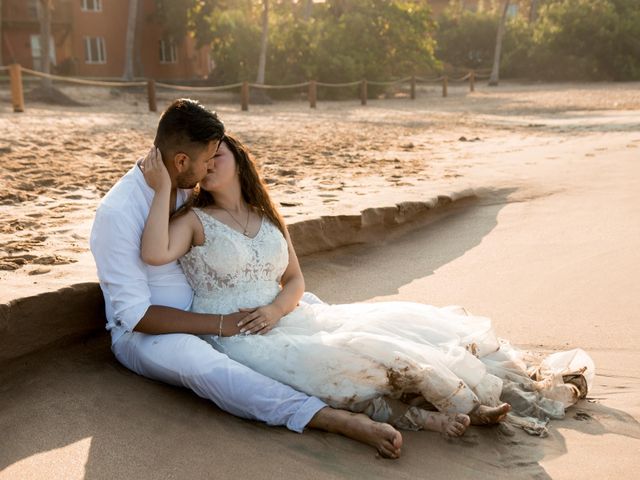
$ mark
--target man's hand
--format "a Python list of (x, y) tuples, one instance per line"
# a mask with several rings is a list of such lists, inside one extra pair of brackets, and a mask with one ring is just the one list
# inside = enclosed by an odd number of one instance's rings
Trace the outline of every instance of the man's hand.
[(274, 328), (283, 315), (281, 310), (273, 304), (272, 304), (254, 309), (240, 309), (240, 312), (249, 312), (247, 316), (237, 324), (240, 328), (240, 333), (253, 334), (265, 334)]
[(164, 188), (171, 189), (171, 180), (168, 171), (163, 162), (161, 153), (158, 148), (153, 147), (141, 163), (140, 167), (143, 172), (145, 180), (150, 187), (156, 192), (161, 190)]

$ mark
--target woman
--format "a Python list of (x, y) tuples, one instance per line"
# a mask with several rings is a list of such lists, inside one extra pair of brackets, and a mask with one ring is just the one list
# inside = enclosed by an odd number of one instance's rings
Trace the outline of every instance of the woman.
[[(459, 308), (441, 308), (406, 302), (336, 305), (300, 303), (305, 284), (292, 243), (280, 214), (275, 208), (248, 152), (236, 139), (226, 135), (191, 201), (168, 222), (170, 179), (158, 154), (145, 165), (145, 178), (156, 192), (142, 240), (142, 259), (157, 266), (178, 258), (195, 293), (192, 309), (198, 312), (249, 312), (240, 329), (245, 335), (225, 336), (222, 327), (224, 318), (221, 314), (219, 335), (205, 338), (217, 349), (255, 370), (326, 401), (329, 405), (369, 414), (375, 420), (386, 421), (399, 428), (435, 430), (451, 436), (462, 435), (469, 425), (502, 422), (511, 408), (501, 397), (514, 402), (520, 417), (508, 416), (530, 432), (544, 434), (547, 417), (562, 417), (564, 408), (586, 394), (585, 367), (594, 368), (588, 357), (578, 366), (569, 363), (561, 368), (539, 361), (527, 365), (524, 355), (496, 339), (488, 319), (471, 316)], [(532, 379), (527, 369), (537, 364), (537, 378)]]

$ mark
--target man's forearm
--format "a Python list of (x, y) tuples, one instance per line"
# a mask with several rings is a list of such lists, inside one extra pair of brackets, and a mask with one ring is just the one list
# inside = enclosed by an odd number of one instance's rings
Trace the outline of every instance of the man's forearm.
[(150, 334), (185, 333), (197, 335), (215, 335), (230, 336), (238, 334), (241, 331), (237, 324), (248, 312), (236, 313), (223, 315), (222, 328), (222, 332), (220, 332), (220, 314), (205, 314), (190, 312), (174, 308), (164, 306), (152, 305), (147, 310), (145, 314), (135, 327), (133, 331)]

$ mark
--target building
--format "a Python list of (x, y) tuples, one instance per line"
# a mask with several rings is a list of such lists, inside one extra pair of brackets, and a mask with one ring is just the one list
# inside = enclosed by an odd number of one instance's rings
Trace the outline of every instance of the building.
[[(129, 0), (53, 0), (51, 55), (53, 73), (85, 77), (120, 78), (124, 73), (126, 29), (129, 5)], [(135, 76), (153, 78), (160, 80), (205, 78), (209, 74), (211, 63), (208, 47), (196, 48), (195, 40), (188, 36), (181, 39), (174, 39), (166, 36), (155, 15), (155, 0), (139, 0), (134, 55)], [(18, 63), (25, 67), (40, 70), (42, 53), (40, 46), (40, 0), (2, 0), (0, 15), (0, 64)]]

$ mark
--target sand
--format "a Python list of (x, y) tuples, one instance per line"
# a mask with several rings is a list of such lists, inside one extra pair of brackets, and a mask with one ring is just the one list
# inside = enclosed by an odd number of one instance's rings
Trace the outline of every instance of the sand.
[[(281, 103), (240, 113), (234, 104), (216, 105), (230, 129), (247, 141), (260, 158), (275, 195), (291, 222), (320, 215), (343, 214), (469, 186), (483, 193), (476, 203), (457, 208), (430, 226), (401, 236), (390, 234), (375, 245), (355, 246), (302, 259), (308, 287), (330, 302), (406, 299), (439, 305), (460, 304), (478, 314), (492, 317), (497, 333), (522, 347), (545, 351), (582, 347), (593, 356), (599, 369), (593, 392), (561, 421), (554, 421), (548, 439), (531, 438), (522, 432), (508, 438), (495, 429), (472, 428), (462, 439), (450, 441), (428, 432), (405, 433), (404, 457), (396, 462), (375, 459), (370, 449), (337, 436), (313, 432), (298, 435), (231, 417), (188, 392), (142, 379), (119, 366), (108, 350), (108, 339), (101, 333), (61, 349), (52, 349), (3, 364), (1, 377), (0, 426), (5, 434), (0, 442), (0, 478), (273, 478), (619, 478), (629, 476), (640, 467), (640, 348), (638, 265), (640, 261), (640, 93), (639, 84), (509, 85), (493, 90), (483, 87), (471, 95), (455, 87), (447, 100), (425, 91), (415, 103), (405, 99), (372, 101), (366, 108), (353, 103), (320, 103), (316, 113), (302, 103)], [(51, 285), (91, 280), (93, 274), (85, 246), (92, 212), (101, 194), (148, 146), (158, 115), (145, 112), (141, 101), (125, 96), (119, 99), (97, 99), (95, 107), (65, 110), (35, 105), (22, 116), (0, 109), (0, 176), (4, 183), (0, 210), (3, 299), (31, 293)]]

